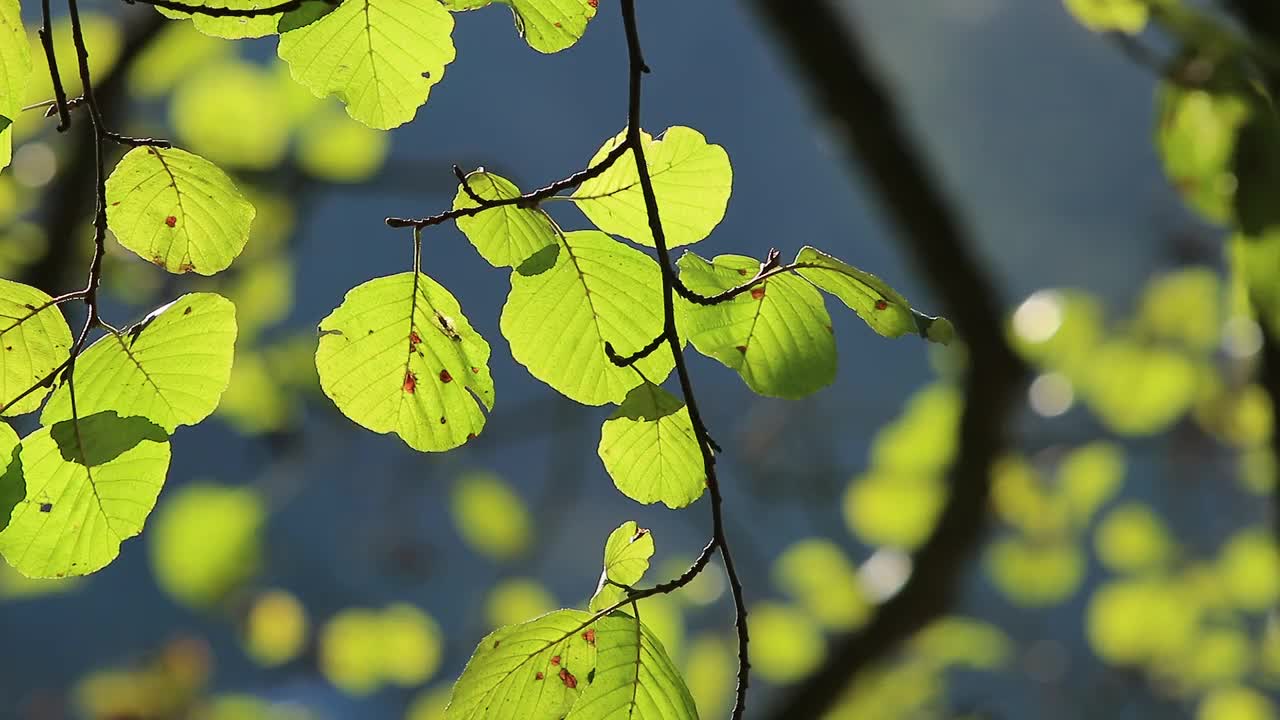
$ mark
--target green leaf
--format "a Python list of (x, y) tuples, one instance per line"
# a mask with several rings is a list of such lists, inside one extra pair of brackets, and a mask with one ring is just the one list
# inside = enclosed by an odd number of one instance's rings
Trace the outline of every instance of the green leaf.
[(455, 481), (450, 498), (450, 513), (461, 538), (474, 552), (502, 561), (514, 560), (531, 549), (534, 524), (523, 500), (501, 477), (491, 472), (478, 471), (464, 474)]
[(598, 647), (598, 669), (592, 682), (575, 705), (565, 720), (697, 720), (698, 714), (694, 701), (681, 675), (658, 638), (636, 618), (620, 612), (601, 619), (596, 625), (595, 636)]
[(19, 445), (19, 436), (8, 424), (0, 422), (0, 468), (5, 469), (0, 474), (0, 531), (4, 530), (9, 524), (11, 513), (16, 504), (22, 501), (25, 494), (25, 487), (21, 471), (21, 463), (14, 454)]
[(874, 331), (885, 337), (895, 338), (910, 333), (918, 334), (926, 339), (948, 345), (954, 337), (954, 329), (947, 319), (928, 316), (913, 309), (905, 298), (877, 276), (861, 270), (810, 246), (805, 246), (799, 251), (795, 263), (807, 266), (797, 270), (798, 274), (818, 287), (838, 298), (859, 315)]
[(654, 540), (649, 530), (638, 527), (636, 521), (627, 521), (612, 532), (607, 539), (604, 552), (604, 566), (598, 587), (590, 602), (589, 608), (591, 612), (597, 612), (613, 605), (625, 597), (625, 592), (620, 586), (632, 587), (640, 581), (649, 568), (651, 558), (654, 553)]
[(275, 32), (282, 34), (305, 27), (319, 20), (334, 11), (340, 3), (335, 0), (305, 0), (300, 6), (279, 16)]
[(445, 7), (454, 12), (474, 10), (496, 2), (509, 6), (513, 14), (517, 32), (533, 48), (543, 53), (555, 53), (572, 46), (582, 37), (590, 20), (596, 15), (599, 0), (440, 0)]
[[(603, 351), (605, 341), (611, 342), (619, 354), (626, 355), (647, 345), (663, 329), (661, 278), (657, 264), (643, 253), (618, 242), (597, 231), (566, 232), (561, 243), (534, 256), (511, 275), (511, 290), (501, 316), (501, 332), (510, 342), (513, 357), (536, 377), (571, 399), (590, 406), (622, 401), (630, 390), (643, 382), (634, 369), (615, 367)], [(669, 352), (662, 348), (635, 364), (647, 379), (657, 383), (666, 378), (675, 364)]]
[[(143, 321), (119, 334), (108, 334), (84, 351), (76, 361), (74, 378), (76, 409), (81, 416), (112, 410), (123, 417), (144, 417), (172, 434), (177, 427), (196, 424), (213, 413), (230, 379), (237, 330), (233, 303), (214, 293), (187, 294), (148, 315)], [(51, 397), (40, 419), (46, 426), (72, 417), (70, 387), (64, 382)]]
[[(657, 139), (643, 133), (643, 146), (650, 175), (652, 179), (668, 247), (673, 248), (698, 242), (708, 236), (724, 217), (732, 186), (732, 170), (728, 155), (721, 146), (708, 143), (702, 134), (688, 127), (674, 126)], [(626, 153), (600, 176), (582, 183), (571, 198), (596, 226), (605, 231), (650, 247), (654, 246), (644, 199), (633, 154)], [(593, 166), (625, 140), (625, 131), (606, 143), (590, 161)]]
[(70, 330), (59, 308), (50, 304), (53, 298), (38, 289), (0, 278), (0, 416), (19, 415), (37, 410), (48, 393), (47, 389), (36, 390), (15, 403), (14, 399), (45, 377), (67, 359), (73, 342)]
[(451, 14), (437, 2), (416, 2), (412, 0), (349, 0), (320, 20), (281, 35), (277, 54), (289, 64), (293, 77), (319, 97), (334, 95), (344, 102), (351, 117), (376, 129), (391, 129), (411, 120), (419, 107), (426, 102), (432, 86), (442, 78), (445, 66), (456, 57), (451, 37), (454, 23)]
[[(495, 267), (516, 267), (541, 250), (556, 243), (561, 231), (552, 219), (539, 207), (526, 208), (515, 205), (508, 205), (484, 211), (477, 216), (458, 218), (456, 222), (459, 228), (487, 261)], [(486, 200), (514, 198), (522, 194), (518, 187), (509, 181), (494, 174), (479, 170), (467, 175), (467, 182), (478, 196)], [(454, 209), (474, 207), (478, 204), (460, 187), (454, 201)]]
[(371, 280), (349, 291), (340, 306), (321, 322), (316, 364), (322, 389), (349, 419), (377, 433), (395, 432), (410, 446), (421, 451), (444, 451), (461, 445), (481, 431), (486, 420), (482, 408), (493, 409), (494, 388), (487, 364), (491, 348), (469, 324), (455, 298), (446, 289), (424, 274), (410, 272)]
[(1141, 32), (1148, 20), (1148, 0), (1065, 0), (1065, 7), (1082, 25), (1096, 32), (1109, 32), (1113, 31), (1134, 34)]
[(1172, 82), (1166, 82), (1160, 87), (1158, 99), (1158, 117), (1155, 135), (1156, 147), (1169, 180), (1192, 208), (1210, 220), (1220, 223), (1231, 221), (1234, 196), (1238, 183), (1231, 166), (1238, 130), (1250, 115), (1246, 100), (1233, 93), (1215, 93), (1184, 88)]
[(227, 175), (207, 160), (182, 150), (137, 147), (124, 156), (106, 182), (109, 227), (124, 247), (172, 273), (194, 272), (210, 276), (227, 268), (245, 246), (256, 211), (238, 190)]
[(687, 409), (682, 402), (656, 385), (644, 383), (631, 391), (616, 412), (603, 424), (598, 453), (618, 489), (626, 496), (640, 503), (648, 504), (660, 501), (673, 510), (684, 507), (699, 499), (706, 487), (702, 456)]
[[(831, 383), (836, 373), (836, 351), (830, 321), (820, 293), (805, 280), (788, 274), (769, 277), (751, 290), (718, 305), (704, 306), (684, 302), (683, 328), (696, 349), (737, 371), (752, 390), (761, 395), (794, 399), (807, 395)], [(711, 296), (732, 288), (753, 277), (760, 265), (757, 261), (738, 255), (718, 256), (712, 263), (692, 253), (686, 253), (678, 262), (683, 283), (696, 293)]]
[[(227, 39), (245, 39), (263, 37), (275, 33), (281, 14), (274, 14), (250, 17), (214, 17), (162, 8), (157, 8), (161, 14), (174, 19), (191, 18), (195, 28), (206, 35)], [(198, 4), (205, 7), (219, 9), (254, 10), (278, 5), (281, 0), (199, 0)]]
[(32, 63), (28, 38), (22, 22), (19, 0), (0, 0), (0, 171), (8, 166), (11, 159), (12, 119), (16, 117), (25, 101), (28, 83), (32, 73)]
[(118, 556), (121, 542), (140, 533), (164, 482), (170, 459), (169, 443), (162, 429), (144, 418), (124, 418), (107, 411), (44, 426), (22, 441), (17, 455), (26, 485), (24, 499), (14, 506), (9, 526), (0, 535), (0, 554), (24, 576), (39, 578), (74, 576), (96, 572)]
[(588, 613), (576, 610), (558, 610), (522, 624), (502, 628), (487, 636), (481, 641), (456, 684), (445, 714), (446, 720), (562, 720), (585, 689), (589, 677), (596, 667), (598, 641)]

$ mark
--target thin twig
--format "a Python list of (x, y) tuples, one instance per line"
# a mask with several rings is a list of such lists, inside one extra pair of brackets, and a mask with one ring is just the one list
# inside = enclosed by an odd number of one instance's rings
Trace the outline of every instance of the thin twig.
[(41, 0), (42, 25), (38, 33), (45, 54), (47, 66), (50, 72), (52, 85), (55, 96), (54, 101), (60, 121), (57, 127), (58, 132), (66, 132), (71, 126), (71, 122), (66, 95), (58, 65), (52, 37), (50, 0)]
[(463, 217), (471, 217), (493, 208), (515, 205), (521, 207), (534, 207), (539, 203), (565, 190), (575, 188), (579, 185), (602, 174), (627, 152), (629, 146), (624, 142), (611, 150), (601, 161), (590, 167), (546, 186), (517, 197), (488, 200), (481, 200), (477, 205), (443, 212), (426, 218), (412, 219), (390, 217), (385, 220), (386, 225), (394, 228), (413, 227), (423, 228), (440, 224)]
[(685, 403), (703, 459), (703, 464), (712, 512), (713, 541), (723, 560), (735, 608), (735, 625), (738, 641), (738, 667), (735, 700), (731, 716), (735, 720), (742, 718), (746, 708), (746, 694), (749, 683), (749, 636), (744, 591), (734, 563), (725, 531), (723, 513), (723, 498), (716, 474), (713, 444), (698, 408), (676, 323), (675, 300), (677, 278), (671, 260), (660, 215), (656, 194), (645, 156), (640, 120), (643, 75), (650, 71), (644, 61), (639, 39), (635, 0), (622, 0), (621, 6), (628, 48), (630, 81), (626, 141), (633, 155), (645, 204), (649, 227), (657, 253), (662, 276), (664, 312), (664, 334), (671, 350)]

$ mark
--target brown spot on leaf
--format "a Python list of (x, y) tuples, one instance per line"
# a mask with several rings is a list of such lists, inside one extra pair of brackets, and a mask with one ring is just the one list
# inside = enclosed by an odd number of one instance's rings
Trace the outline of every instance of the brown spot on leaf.
[(747, 352), (748, 347), (744, 345), (740, 345), (735, 348), (740, 352), (744, 354)]
[(164, 257), (160, 255), (157, 255), (152, 258), (152, 263), (156, 265), (161, 267), (165, 266), (165, 261)]
[(762, 299), (765, 295), (765, 289), (762, 287), (758, 287), (751, 290), (751, 297), (756, 300)]
[(544, 678), (544, 673), (540, 671), (538, 671), (535, 675), (535, 679), (538, 680), (543, 680)]
[(480, 371), (478, 367), (473, 366), (472, 365), (471, 370), (474, 374), (478, 374)]
[(595, 645), (595, 628), (590, 628), (581, 634), (583, 638), (589, 645)]
[(882, 299), (881, 300), (877, 300), (874, 307), (878, 311), (882, 311), (888, 308), (888, 302)]
[(447, 421), (445, 416), (441, 416), (440, 420), (440, 424), (446, 424)]
[(194, 264), (190, 261), (184, 261), (179, 268), (179, 273), (186, 273), (195, 270)]
[(576, 677), (567, 670), (562, 668), (559, 674), (560, 679), (567, 688), (572, 689), (576, 688), (577, 684)]
[(403, 391), (409, 393), (414, 393), (416, 389), (417, 378), (415, 373), (407, 369), (402, 386)]
[(49, 513), (53, 508), (52, 503), (45, 502), (40, 505), (40, 512), (45, 513)]
[(416, 346), (422, 342), (420, 335), (415, 330), (411, 330), (409, 337), (410, 349), (413, 350)]
[(748, 271), (745, 269), (740, 268), (737, 271), (739, 275), (744, 276), (748, 275)]
[(562, 24), (559, 22), (556, 22), (552, 24), (555, 26), (553, 27), (560, 28), (562, 27)]
[(170, 228), (176, 228), (177, 220), (176, 216), (170, 215), (165, 218), (165, 224)]
[(439, 374), (440, 381), (446, 384), (452, 382), (453, 378), (447, 369), (442, 369)]
[(426, 71), (421, 73), (421, 76), (425, 79), (430, 79), (431, 77), (431, 73), (430, 71)]
[(466, 440), (469, 441), (473, 439), (475, 439), (476, 435), (475, 433), (469, 433), (467, 436)]
[(599, 0), (587, 0), (588, 5), (592, 7), (593, 8), (598, 8), (598, 4)]
[(495, 649), (499, 647), (501, 641), (496, 639), (493, 643), (493, 648)]
[(191, 314), (192, 310), (193, 309), (189, 306), (184, 310), (183, 315), (185, 316)]
[(559, 655), (555, 655), (550, 658), (550, 663), (553, 665), (559, 665), (561, 661), (561, 657)]

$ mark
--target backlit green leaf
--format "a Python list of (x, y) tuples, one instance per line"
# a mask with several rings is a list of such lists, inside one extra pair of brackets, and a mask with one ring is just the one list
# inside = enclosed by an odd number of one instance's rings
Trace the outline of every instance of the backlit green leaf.
[(59, 308), (49, 304), (53, 298), (38, 289), (0, 278), (0, 416), (10, 416), (35, 411), (48, 393), (48, 389), (38, 389), (15, 403), (15, 399), (66, 360), (73, 342), (70, 330)]
[(637, 584), (647, 571), (654, 551), (654, 540), (649, 530), (638, 527), (636, 521), (627, 521), (609, 535), (604, 549), (604, 566), (598, 587), (590, 602), (589, 609), (594, 612), (610, 607), (625, 597), (625, 591), (620, 586), (632, 587)]
[(575, 44), (583, 35), (589, 22), (596, 14), (599, 0), (440, 0), (445, 7), (455, 12), (479, 9), (495, 2), (511, 7), (517, 31), (534, 49), (544, 53), (558, 52)]
[(598, 639), (588, 613), (575, 610), (558, 610), (522, 624), (502, 628), (487, 636), (481, 641), (455, 686), (445, 716), (449, 720), (562, 720), (586, 688), (590, 673), (596, 669)]
[(905, 298), (877, 276), (854, 267), (817, 249), (807, 246), (800, 250), (794, 262), (808, 266), (797, 270), (798, 274), (839, 299), (858, 314), (870, 327), (882, 336), (895, 338), (912, 332), (932, 341), (948, 345), (954, 337), (954, 329), (946, 319), (927, 316), (913, 309)]
[[(236, 334), (235, 308), (228, 299), (212, 293), (195, 293), (184, 296), (150, 314), (147, 318), (119, 335), (108, 334), (84, 351), (77, 360), (74, 375), (76, 407), (81, 416), (112, 410), (122, 417), (144, 417), (171, 433), (179, 426), (196, 424), (214, 412), (230, 378)], [(42, 423), (48, 425), (71, 418), (70, 387), (64, 383), (55, 391), (41, 416)]]
[[(643, 144), (650, 175), (652, 179), (668, 247), (672, 248), (697, 242), (708, 236), (724, 217), (732, 186), (732, 170), (728, 155), (721, 146), (708, 143), (702, 134), (690, 128), (675, 125), (657, 139), (643, 133)], [(645, 204), (633, 154), (626, 153), (601, 175), (580, 185), (571, 198), (596, 226), (609, 233), (622, 236), (642, 245), (654, 246)], [(594, 165), (625, 140), (625, 132), (607, 141), (592, 159), (590, 165)]]
[[(783, 273), (763, 281), (756, 287), (726, 302), (711, 306), (684, 303), (683, 330), (696, 349), (737, 371), (752, 390), (762, 395), (795, 399), (809, 394), (831, 383), (836, 373), (836, 351), (830, 321), (820, 293), (804, 279)], [(678, 262), (681, 279), (688, 288), (701, 295), (712, 296), (734, 287), (751, 278), (759, 268), (759, 262), (743, 256), (722, 255), (709, 262), (692, 253), (686, 253)]]
[(598, 648), (598, 668), (593, 679), (565, 720), (697, 720), (698, 714), (692, 697), (681, 675), (657, 637), (636, 618), (620, 612), (603, 618), (596, 624), (594, 637)]
[(457, 301), (446, 289), (424, 274), (411, 272), (371, 280), (349, 291), (340, 306), (321, 322), (316, 362), (322, 389), (348, 418), (377, 433), (397, 433), (409, 446), (422, 451), (442, 451), (457, 447), (480, 432), (486, 420), (482, 408), (493, 409), (494, 389), (488, 366), (489, 346), (462, 314)]
[(40, 428), (21, 442), (18, 455), (26, 485), (25, 498), (14, 506), (9, 526), (0, 534), (0, 552), (13, 567), (26, 576), (43, 578), (82, 575), (101, 569), (118, 555), (121, 542), (140, 533), (164, 482), (170, 459), (168, 438), (160, 427), (139, 417), (122, 418), (114, 413), (102, 412)]
[(648, 504), (660, 501), (672, 509), (684, 507), (698, 499), (706, 488), (702, 456), (687, 409), (682, 402), (656, 385), (645, 383), (630, 391), (621, 406), (603, 425), (598, 452), (614, 483), (623, 494), (640, 503)]
[(293, 77), (319, 97), (334, 95), (344, 102), (351, 117), (376, 129), (391, 129), (411, 120), (419, 107), (426, 102), (432, 86), (443, 77), (445, 66), (456, 57), (451, 37), (454, 23), (452, 15), (437, 2), (415, 2), (411, 0), (349, 0), (320, 20), (280, 36), (278, 55), (289, 63)]
[[(560, 231), (554, 221), (539, 207), (525, 208), (513, 204), (488, 210), (475, 216), (458, 218), (456, 222), (459, 228), (487, 261), (495, 267), (516, 267), (539, 251), (557, 242)], [(467, 182), (477, 195), (486, 200), (505, 199), (519, 197), (522, 193), (513, 183), (497, 175), (480, 170), (467, 175)], [(460, 187), (453, 203), (454, 209), (473, 207), (478, 204)]]
[(207, 160), (182, 150), (137, 147), (124, 156), (106, 182), (109, 227), (124, 247), (173, 273), (195, 272), (204, 275), (211, 275), (227, 268), (246, 245), (255, 211), (226, 174)]
[(1233, 94), (1214, 94), (1204, 90), (1184, 88), (1167, 81), (1161, 87), (1159, 99), (1159, 117), (1156, 128), (1156, 146), (1167, 176), (1189, 205), (1209, 219), (1218, 222), (1226, 222), (1232, 218), (1232, 205), (1237, 182), (1231, 167), (1238, 130), (1248, 116), (1248, 106), (1244, 100)]
[(309, 25), (315, 22), (334, 11), (340, 3), (336, 0), (305, 0), (301, 5), (294, 9), (280, 15), (275, 29), (280, 35)]
[[(615, 367), (604, 352), (604, 342), (611, 342), (618, 354), (626, 355), (647, 345), (663, 328), (660, 269), (648, 256), (597, 231), (580, 231), (563, 234), (560, 244), (548, 247), (520, 266), (511, 277), (512, 287), (501, 317), (501, 332), (510, 341), (512, 356), (538, 378), (571, 399), (590, 406), (622, 402), (630, 390), (643, 382), (634, 369)], [(666, 348), (661, 348), (635, 365), (651, 382), (662, 382), (675, 364)]]
[(28, 84), (32, 71), (32, 63), (27, 35), (22, 23), (21, 10), (18, 0), (0, 0), (0, 171), (9, 165), (11, 158), (11, 141), (12, 137), (11, 122), (19, 113), (24, 102)]
[[(275, 33), (280, 14), (274, 14), (250, 17), (213, 17), (199, 14), (193, 15), (180, 11), (161, 8), (156, 8), (165, 16), (176, 19), (191, 18), (196, 29), (205, 34), (216, 37), (228, 39), (244, 39), (261, 37)], [(196, 4), (210, 8), (227, 8), (239, 10), (255, 10), (280, 4), (281, 0), (199, 0)]]
[(1140, 32), (1146, 24), (1148, 17), (1148, 7), (1147, 0), (1065, 0), (1066, 9), (1083, 25), (1097, 32), (1117, 31), (1132, 34)]

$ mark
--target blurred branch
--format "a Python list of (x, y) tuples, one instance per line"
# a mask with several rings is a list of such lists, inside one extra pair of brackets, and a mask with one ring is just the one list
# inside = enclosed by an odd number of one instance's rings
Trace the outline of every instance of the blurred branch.
[(903, 129), (905, 123), (874, 71), (859, 38), (847, 28), (847, 21), (825, 0), (799, 4), (785, 0), (752, 0), (751, 5), (774, 33), (850, 153), (849, 160), (854, 170), (865, 174), (900, 235), (965, 340), (969, 354), (969, 369), (964, 384), (965, 405), (959, 430), (958, 455), (949, 472), (950, 496), (931, 535), (913, 558), (914, 571), (900, 592), (882, 605), (865, 628), (836, 638), (826, 662), (818, 671), (786, 692), (771, 715), (778, 718), (819, 718), (835, 704), (858, 672), (891, 653), (908, 637), (950, 609), (967, 562), (984, 535), (991, 464), (1002, 449), (1009, 413), (1027, 372), (1004, 339), (1003, 308), (973, 253), (970, 234), (933, 180), (932, 175)]
[[(96, 159), (93, 147), (94, 133), (86, 127), (86, 132), (77, 134), (70, 141), (65, 158), (54, 181), (43, 195), (42, 215), (47, 245), (44, 255), (24, 269), (18, 280), (36, 287), (56, 296), (71, 283), (78, 266), (71, 259), (77, 257), (83, 213), (93, 204), (96, 187), (83, 179), (93, 175)], [(95, 84), (97, 103), (108, 126), (119, 126), (129, 105), (126, 83), (127, 75), (141, 54), (157, 36), (167, 19), (156, 13), (147, 13), (145, 17), (126, 25), (124, 41), (115, 65)]]
[[(1280, 5), (1271, 0), (1231, 0), (1228, 4), (1252, 37), (1268, 44), (1273, 48), (1280, 47)], [(1262, 332), (1263, 343), (1260, 352), (1259, 382), (1268, 396), (1273, 408), (1280, 408), (1280, 345), (1274, 331), (1275, 324), (1268, 320), (1274, 320), (1274, 310), (1255, 302)], [(1276, 541), (1280, 544), (1280, 469), (1278, 469), (1273, 494), (1273, 531)], [(1269, 67), (1264, 69), (1266, 83), (1273, 98), (1280, 87), (1280, 69)], [(1272, 429), (1271, 442), (1273, 455), (1280, 459), (1280, 433)]]

